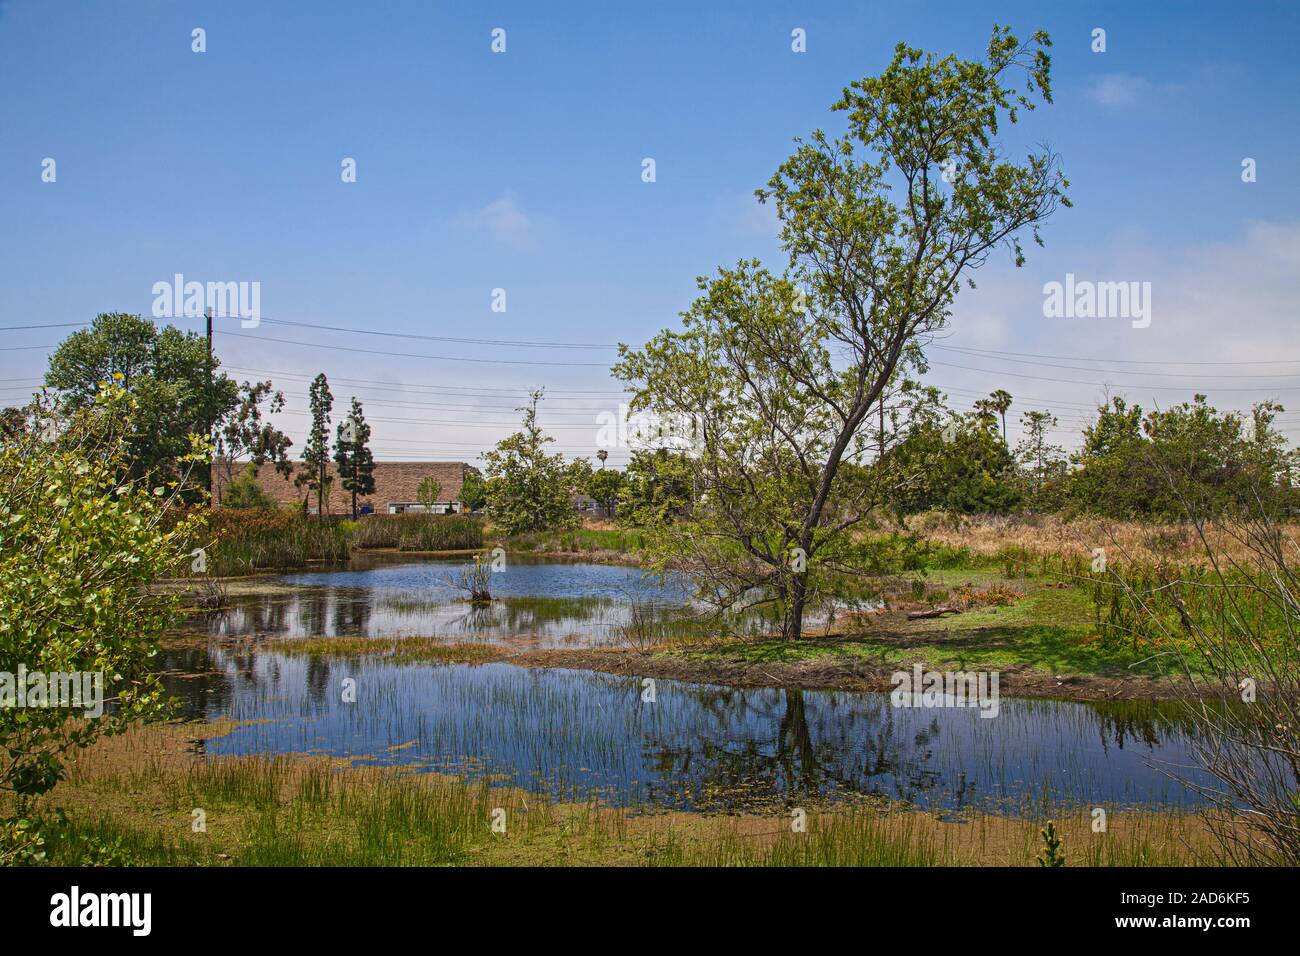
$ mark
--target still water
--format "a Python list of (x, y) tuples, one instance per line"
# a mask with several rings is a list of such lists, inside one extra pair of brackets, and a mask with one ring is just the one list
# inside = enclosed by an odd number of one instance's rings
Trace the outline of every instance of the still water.
[(231, 610), (192, 619), (186, 629), (219, 637), (365, 636), (379, 639), (409, 636), (443, 636), (450, 641), (474, 641), (548, 647), (619, 644), (634, 601), (663, 619), (673, 618), (689, 599), (685, 584), (676, 578), (663, 583), (637, 568), (534, 560), (512, 556), (503, 570), (491, 574), (490, 587), (494, 602), (487, 608), (472, 608), (456, 583), (470, 561), (417, 561), (371, 556), (345, 569), (258, 578), (266, 593), (236, 596)]
[[(1018, 815), (1043, 806), (1195, 806), (1199, 798), (1161, 772), (1161, 766), (1190, 764), (1186, 738), (1176, 722), (1155, 706), (1107, 705), (1002, 698), (999, 718), (982, 720), (975, 709), (893, 709), (886, 694), (731, 688), (658, 680), (654, 704), (643, 701), (640, 680), (583, 671), (533, 669), (504, 664), (399, 665), (371, 655), (344, 657), (287, 655), (251, 645), (237, 652), (214, 644), (169, 653), (165, 682), (193, 717), (258, 721), (207, 743), (209, 753), (316, 753), (488, 779), (566, 798), (597, 798), (613, 804), (711, 810), (763, 809), (818, 799), (841, 801), (879, 795), (937, 809), (975, 808)], [(356, 703), (341, 702), (344, 678), (356, 680)]]

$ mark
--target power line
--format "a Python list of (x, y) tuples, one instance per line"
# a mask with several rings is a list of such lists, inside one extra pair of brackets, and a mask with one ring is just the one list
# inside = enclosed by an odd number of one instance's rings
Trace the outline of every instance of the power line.
[(533, 365), (561, 367), (597, 367), (609, 369), (608, 363), (588, 363), (536, 361), (455, 357), (376, 350), (287, 340), (265, 336), (257, 336), (223, 330), (218, 334), (255, 340), (354, 353), (371, 354), (403, 358), (411, 358), (458, 363), (468, 362), (482, 364)]
[[(617, 350), (617, 345), (586, 343), (536, 341), (527, 340), (457, 337), (410, 333), (393, 332), (271, 318), (261, 315), (258, 321), (280, 325), (383, 337), (454, 343), (520, 347), (592, 350)], [(242, 318), (237, 316), (217, 316), (221, 318)]]
[[(286, 326), (374, 336), (454, 343), (518, 347), (594, 350), (614, 350), (620, 347), (615, 343), (567, 342), (497, 338), (459, 337), (414, 333), (396, 332), (259, 316), (257, 321)], [(1123, 365), (1192, 366), (1243, 366), (1285, 364), (1300, 364), (1300, 359), (1246, 360), (1142, 360), (1034, 353), (986, 349), (969, 346), (944, 346), (930, 342), (927, 347), (966, 354), (1006, 357), (1017, 359), (1047, 359)], [(91, 326), (91, 322), (63, 322), (6, 326), (0, 327), (0, 331)], [(175, 320), (203, 318), (201, 314), (187, 315), (165, 317)], [(1140, 372), (1084, 368), (1085, 371), (1114, 371), (1124, 374), (1144, 374)], [(245, 317), (234, 315), (215, 315), (216, 318), (245, 321)], [(1029, 362), (1024, 364), (1040, 365), (1045, 363)], [(1066, 368), (1072, 366), (1048, 366)]]
[(1023, 353), (982, 349), (960, 346), (939, 346), (931, 343), (929, 347), (947, 350), (992, 355), (1001, 355), (1025, 358), (1044, 358), (1074, 361), (1107, 362), (1113, 364), (1154, 364), (1167, 366), (1182, 365), (1244, 365), (1267, 364), (1300, 364), (1300, 359), (1257, 360), (1251, 361), (1180, 361), (1158, 360), (1131, 360), (1108, 358), (1092, 358), (1081, 356), (1048, 355), (1033, 353)]
[[(1115, 383), (1109, 383), (1062, 379), (994, 369), (987, 369), (934, 361), (931, 365), (993, 375), (998, 375), (1064, 384), (1084, 385), (1101, 388), (1116, 387)], [(1220, 387), (1201, 389), (1193, 385), (1157, 385), (1126, 383), (1121, 387), (1132, 390), (1153, 389), (1177, 391), (1260, 392), (1300, 390), (1300, 385), (1286, 386)], [(1089, 369), (1087, 370), (1104, 372), (1109, 370)]]
[[(493, 405), (463, 405), (416, 402), (394, 402), (360, 396), (366, 408), (377, 407), (413, 410), (426, 409), (437, 411), (508, 412), (519, 410), (511, 406)], [(565, 409), (557, 410), (543, 409), (542, 413), (548, 417), (557, 415), (580, 416), (590, 420), (592, 415), (611, 410), (606, 406), (600, 406), (583, 410), (571, 410)]]
[[(1265, 375), (1258, 375), (1242, 373), (1228, 374), (1173, 372), (1161, 372), (1142, 369), (1129, 370), (1096, 368), (1073, 365), (1064, 365), (1047, 362), (1025, 361), (1014, 359), (1004, 359), (988, 355), (989, 359), (1025, 365), (1113, 374), (1170, 377), (1187, 377), (1193, 374), (1203, 378), (1253, 379), (1258, 378), (1270, 378), (1282, 376), (1291, 377), (1300, 376), (1300, 373), (1276, 373)], [(931, 346), (932, 348), (985, 358), (984, 354), (962, 349), (942, 346)]]
[[(374, 380), (334, 377), (329, 381), (336, 382), (387, 386), (389, 390), (410, 390), (443, 389), (450, 391), (424, 391), (423, 394), (456, 394), (461, 392), (506, 393), (502, 394), (484, 394), (484, 397), (513, 398), (518, 396), (527, 397), (532, 390), (526, 387), (513, 390), (506, 386), (492, 387), (484, 386), (427, 385), (393, 382), (386, 380)], [(303, 379), (309, 381), (315, 378), (312, 374), (226, 365), (228, 370)], [(549, 401), (552, 395), (627, 395), (627, 391), (611, 390), (565, 390), (553, 389), (548, 386), (540, 386), (546, 393)]]
[[(366, 422), (374, 422), (439, 425), (457, 427), (493, 427), (518, 428), (520, 424), (518, 420), (504, 421), (466, 421), (414, 418), (372, 417), (366, 416)], [(594, 421), (588, 424), (538, 424), (548, 430), (567, 429), (597, 430), (600, 426)], [(290, 409), (282, 409), (280, 414), (311, 415), (310, 410)]]

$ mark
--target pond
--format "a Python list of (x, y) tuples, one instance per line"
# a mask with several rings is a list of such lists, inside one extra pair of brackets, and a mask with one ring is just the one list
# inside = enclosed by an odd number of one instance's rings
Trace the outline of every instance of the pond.
[[(1161, 767), (1191, 763), (1187, 738), (1169, 712), (1152, 705), (1089, 704), (1003, 698), (997, 719), (981, 719), (975, 709), (894, 709), (887, 694), (732, 688), (659, 680), (650, 704), (638, 679), (583, 671), (535, 669), (504, 664), (396, 664), (370, 654), (353, 657), (290, 655), (250, 645), (237, 651), (213, 645), (168, 652), (164, 682), (194, 717), (257, 721), (206, 743), (213, 754), (321, 753), (417, 770), (456, 773), (525, 787), (557, 797), (600, 800), (616, 805), (709, 810), (762, 810), (820, 800), (840, 801), (882, 796), (944, 811), (968, 807), (1018, 815), (1048, 806), (1196, 806), (1200, 797), (1164, 774)], [(341, 700), (345, 677), (356, 681), (355, 703)]]
[(503, 569), (491, 574), (490, 587), (494, 600), (487, 608), (472, 608), (455, 582), (472, 563), (463, 559), (434, 561), (371, 555), (343, 569), (263, 577), (255, 580), (263, 593), (236, 594), (231, 609), (191, 619), (186, 629), (216, 637), (364, 636), (380, 639), (407, 636), (446, 637), (450, 641), (474, 641), (546, 647), (602, 645), (623, 642), (622, 628), (629, 623), (634, 601), (666, 626), (688, 602), (687, 586), (677, 578), (663, 583), (634, 567), (548, 561), (511, 556)]

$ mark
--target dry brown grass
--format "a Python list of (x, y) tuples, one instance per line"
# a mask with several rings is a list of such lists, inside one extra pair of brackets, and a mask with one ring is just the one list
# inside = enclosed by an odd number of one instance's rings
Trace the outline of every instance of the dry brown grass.
[[(909, 521), (909, 528), (932, 541), (953, 547), (965, 547), (978, 556), (994, 556), (1008, 548), (1022, 549), (1034, 555), (1091, 558), (1094, 548), (1106, 548), (1109, 560), (1150, 563), (1206, 564), (1205, 547), (1191, 523), (1148, 523), (1083, 517), (1067, 522), (1056, 516), (984, 516), (952, 518), (934, 513), (917, 516)], [(1216, 555), (1248, 563), (1253, 557), (1238, 528), (1229, 524), (1206, 528), (1206, 540)], [(1294, 540), (1300, 537), (1300, 524), (1287, 525), (1282, 531)]]

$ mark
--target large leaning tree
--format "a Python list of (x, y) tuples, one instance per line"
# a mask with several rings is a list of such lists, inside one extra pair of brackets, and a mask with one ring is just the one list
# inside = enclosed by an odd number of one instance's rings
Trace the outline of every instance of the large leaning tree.
[(631, 409), (694, 422), (689, 455), (696, 501), (689, 517), (656, 536), (651, 555), (657, 565), (694, 569), (707, 595), (722, 607), (742, 607), (757, 594), (779, 606), (786, 638), (801, 636), (805, 609), (838, 574), (860, 564), (858, 528), (880, 501), (884, 470), (841, 466), (860, 461), (868, 450), (868, 417), (886, 389), (910, 367), (922, 367), (925, 337), (944, 326), (960, 283), (1000, 248), (1022, 265), (1025, 233), (1041, 244), (1037, 227), (1068, 199), (1057, 157), (1043, 147), (1014, 162), (997, 140), (1004, 120), (1014, 124), (1020, 112), (1051, 101), (1049, 37), (1040, 31), (1025, 43), (996, 26), (983, 60), (942, 57), (900, 44), (885, 72), (853, 83), (832, 108), (847, 114), (847, 133), (835, 139), (820, 131), (801, 141), (757, 197), (775, 204), (789, 266), (778, 276), (751, 260), (699, 281), (701, 294), (684, 315), (681, 331), (665, 330), (639, 350), (623, 346), (614, 371), (632, 393)]

